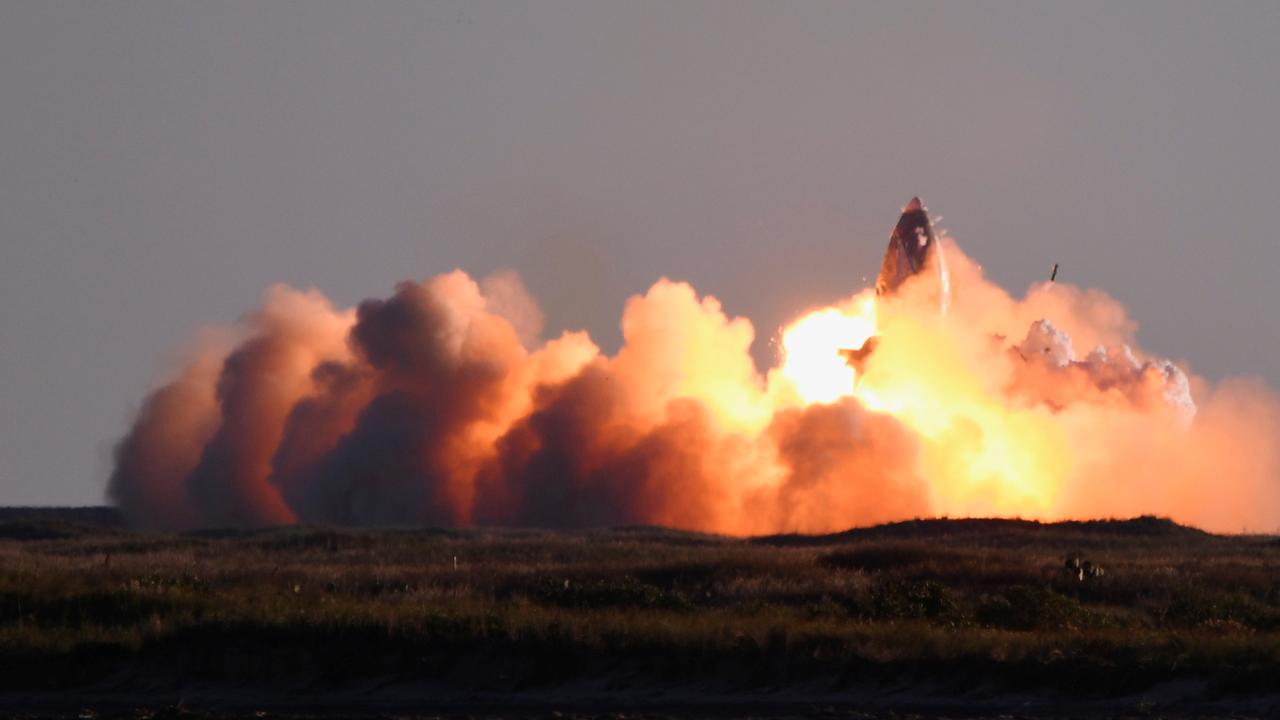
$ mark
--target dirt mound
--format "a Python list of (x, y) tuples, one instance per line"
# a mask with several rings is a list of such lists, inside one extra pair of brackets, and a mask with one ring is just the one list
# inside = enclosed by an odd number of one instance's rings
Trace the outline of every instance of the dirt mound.
[(995, 538), (1014, 535), (1028, 540), (1037, 535), (1049, 536), (1056, 535), (1115, 536), (1192, 539), (1213, 537), (1208, 533), (1193, 527), (1181, 525), (1170, 519), (1151, 516), (1143, 516), (1129, 519), (1106, 519), (1044, 523), (1032, 520), (997, 518), (958, 518), (914, 519), (823, 535), (802, 535), (792, 534), (757, 537), (754, 542), (771, 545), (822, 545), (871, 540), (911, 540), (950, 537), (972, 537)]

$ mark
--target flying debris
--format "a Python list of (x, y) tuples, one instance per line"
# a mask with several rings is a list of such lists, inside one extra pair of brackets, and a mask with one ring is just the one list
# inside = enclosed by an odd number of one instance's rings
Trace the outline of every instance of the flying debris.
[(870, 336), (859, 349), (842, 349), (838, 352), (845, 358), (847, 364), (856, 370), (855, 380), (860, 379), (864, 371), (866, 360), (876, 348), (879, 342), (878, 336)]
[(935, 245), (935, 235), (926, 209), (918, 197), (914, 197), (904, 208), (896, 226), (892, 232), (876, 284), (876, 295), (887, 295), (895, 292), (902, 283), (924, 269), (929, 254)]

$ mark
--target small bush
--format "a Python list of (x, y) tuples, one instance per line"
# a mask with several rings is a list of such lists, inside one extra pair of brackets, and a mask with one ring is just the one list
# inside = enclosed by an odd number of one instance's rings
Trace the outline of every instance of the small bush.
[(1003, 592), (983, 598), (977, 608), (976, 618), (979, 623), (987, 626), (1013, 630), (1046, 630), (1075, 628), (1090, 624), (1092, 617), (1075, 599), (1054, 592), (1051, 588), (1042, 586), (1015, 586)]
[(934, 581), (915, 582), (911, 581), (889, 581), (874, 586), (871, 595), (871, 603), (875, 617), (882, 619), (937, 619), (957, 616), (957, 604), (951, 593), (939, 583)]
[(624, 608), (682, 610), (693, 606), (682, 594), (665, 592), (658, 587), (641, 582), (629, 575), (614, 579), (575, 580), (564, 578), (542, 578), (525, 588), (523, 594), (536, 602), (567, 608)]
[(943, 547), (912, 543), (893, 543), (867, 546), (820, 555), (816, 560), (820, 566), (836, 569), (857, 570), (867, 572), (879, 572), (904, 569), (929, 563), (944, 564), (954, 563), (963, 555)]

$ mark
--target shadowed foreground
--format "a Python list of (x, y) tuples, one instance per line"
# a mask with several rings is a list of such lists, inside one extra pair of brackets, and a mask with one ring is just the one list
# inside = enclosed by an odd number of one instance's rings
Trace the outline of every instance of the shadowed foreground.
[[(386, 712), (513, 714), (551, 710), (588, 713), (625, 709), (677, 716), (823, 713), (853, 717), (892, 711), (930, 715), (1155, 713), (1178, 717), (1271, 714), (1280, 670), (1280, 542), (1270, 537), (1219, 537), (1157, 519), (1053, 524), (995, 520), (913, 521), (825, 536), (784, 536), (739, 540), (646, 527), (586, 532), (285, 529), (250, 532), (210, 531), (178, 535), (131, 533), (114, 524), (110, 514), (4, 511), (0, 518), (0, 708), (40, 715), (76, 714), (82, 706), (129, 715), (139, 706), (179, 706), (213, 714), (258, 709), (271, 713)], [(1062, 567), (1071, 554), (1105, 568), (1105, 575), (1082, 580)]]

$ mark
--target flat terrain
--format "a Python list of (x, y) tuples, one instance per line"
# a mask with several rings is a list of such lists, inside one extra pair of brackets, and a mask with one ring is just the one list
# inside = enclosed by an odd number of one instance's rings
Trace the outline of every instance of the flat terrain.
[[(733, 539), (645, 527), (575, 532), (508, 530), (366, 530), (307, 528), (167, 534), (128, 532), (108, 510), (40, 511), (0, 510), (0, 711), (35, 716), (134, 715), (261, 712), (269, 716), (397, 713), (541, 717), (553, 710), (586, 717), (620, 709), (654, 717), (786, 716), (873, 717), (1079, 716), (1264, 717), (1280, 708), (1280, 541), (1271, 537), (1218, 537), (1158, 519), (1050, 524), (1008, 520), (917, 520), (832, 535)], [(1063, 567), (1069, 555), (1100, 565), (1106, 573), (1083, 579)]]

